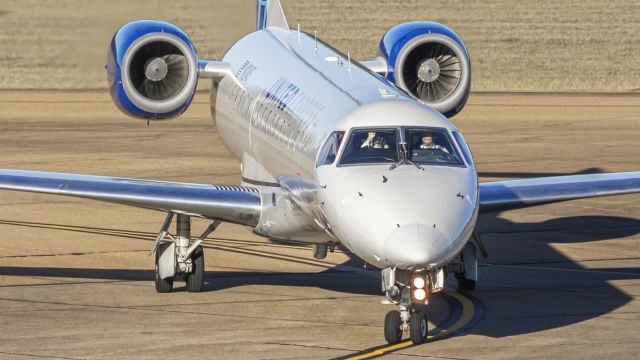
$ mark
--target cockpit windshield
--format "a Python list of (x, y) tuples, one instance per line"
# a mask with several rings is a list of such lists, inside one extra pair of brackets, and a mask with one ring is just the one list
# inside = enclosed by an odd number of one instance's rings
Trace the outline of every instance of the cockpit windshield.
[(402, 128), (375, 128), (355, 129), (351, 131), (340, 161), (339, 165), (374, 164), (392, 164), (392, 168), (405, 164), (412, 164), (421, 168), (420, 164), (438, 165), (465, 166), (446, 129), (434, 128)]
[(406, 138), (409, 145), (408, 160), (418, 164), (463, 165), (461, 158), (453, 145), (447, 132), (442, 129), (432, 129), (419, 128), (415, 129), (406, 129)]
[(341, 165), (362, 164), (394, 163), (398, 161), (399, 157), (398, 149), (397, 145), (398, 141), (398, 129), (357, 129), (352, 131), (345, 148), (340, 163)]

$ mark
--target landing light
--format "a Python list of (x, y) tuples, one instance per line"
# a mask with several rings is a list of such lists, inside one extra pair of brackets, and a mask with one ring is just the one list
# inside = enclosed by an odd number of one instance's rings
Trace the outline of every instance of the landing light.
[(426, 297), (426, 293), (424, 289), (416, 289), (413, 294), (415, 299), (419, 301), (421, 301), (425, 299)]
[(421, 277), (417, 277), (413, 279), (413, 285), (415, 288), (422, 289), (425, 287), (425, 279)]

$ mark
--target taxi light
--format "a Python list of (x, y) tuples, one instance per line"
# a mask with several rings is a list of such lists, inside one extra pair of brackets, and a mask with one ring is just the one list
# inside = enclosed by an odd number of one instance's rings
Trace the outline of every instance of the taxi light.
[(413, 294), (415, 299), (421, 301), (425, 299), (426, 297), (426, 291), (422, 289), (416, 289)]
[(421, 277), (415, 277), (413, 280), (413, 286), (418, 289), (423, 289), (425, 286), (425, 279)]

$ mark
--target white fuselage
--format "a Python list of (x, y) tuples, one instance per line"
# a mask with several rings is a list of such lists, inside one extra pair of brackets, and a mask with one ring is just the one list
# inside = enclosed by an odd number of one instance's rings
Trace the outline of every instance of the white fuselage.
[(470, 156), (463, 166), (425, 166), (424, 171), (407, 163), (391, 170), (389, 164), (338, 165), (345, 146), (344, 141), (335, 161), (329, 165), (316, 166), (319, 150), (331, 132), (365, 128), (391, 128), (400, 130), (410, 127), (443, 129), (449, 133), (458, 129), (438, 112), (417, 101), (381, 77), (370, 72), (328, 46), (303, 33), (271, 28), (247, 35), (231, 47), (223, 60), (231, 64), (241, 86), (227, 78), (214, 84), (212, 90), (212, 113), (219, 135), (232, 153), (242, 161), (243, 184), (261, 189), (264, 210), (255, 232), (265, 237), (319, 243), (340, 242), (365, 261), (379, 267), (420, 268), (441, 266), (458, 254), (468, 240), (475, 225), (478, 208), (478, 183), (474, 165)]

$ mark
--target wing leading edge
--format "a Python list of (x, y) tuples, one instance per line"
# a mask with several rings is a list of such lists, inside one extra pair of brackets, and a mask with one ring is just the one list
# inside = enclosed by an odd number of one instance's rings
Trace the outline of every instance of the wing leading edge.
[(640, 172), (625, 172), (621, 173), (615, 173), (580, 175), (574, 175), (528, 179), (487, 182), (480, 184), (480, 209), (486, 211), (510, 209), (583, 198), (625, 194), (640, 192)]
[(147, 180), (61, 173), (0, 169), (0, 189), (41, 193), (79, 197), (168, 212), (179, 213), (253, 226), (258, 223), (261, 210), (261, 197), (256, 189), (240, 187)]

